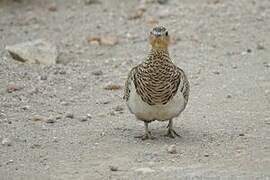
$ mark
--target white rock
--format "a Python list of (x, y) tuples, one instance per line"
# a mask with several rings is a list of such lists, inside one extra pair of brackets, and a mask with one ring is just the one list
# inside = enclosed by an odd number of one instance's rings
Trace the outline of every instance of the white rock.
[(144, 174), (148, 173), (152, 173), (156, 171), (148, 167), (144, 167), (146, 168), (139, 168), (134, 170), (137, 172), (139, 172)]
[(43, 40), (39, 39), (38, 40), (21, 43), (10, 46), (6, 46), (6, 49), (14, 59), (20, 61), (28, 63), (44, 64), (48, 65), (57, 63), (56, 62), (59, 54), (56, 46), (49, 43)]
[(176, 154), (177, 150), (176, 149), (176, 145), (170, 145), (167, 149), (167, 151), (171, 154)]
[(11, 146), (11, 140), (8, 138), (3, 138), (2, 142), (1, 142), (3, 146)]

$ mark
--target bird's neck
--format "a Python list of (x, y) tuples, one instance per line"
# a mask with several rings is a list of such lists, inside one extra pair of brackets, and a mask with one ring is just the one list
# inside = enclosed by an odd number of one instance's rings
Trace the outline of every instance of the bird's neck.
[(148, 60), (151, 61), (161, 61), (159, 60), (163, 61), (165, 60), (166, 61), (170, 61), (169, 53), (168, 48), (154, 48), (152, 47), (149, 53), (148, 58), (149, 56)]

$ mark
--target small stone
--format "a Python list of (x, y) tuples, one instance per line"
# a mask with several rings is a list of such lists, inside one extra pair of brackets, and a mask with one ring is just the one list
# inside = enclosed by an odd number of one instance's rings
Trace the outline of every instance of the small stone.
[(96, 0), (86, 0), (84, 1), (86, 5), (97, 4), (101, 2), (97, 0)]
[(11, 159), (5, 164), (9, 165), (7, 164), (11, 164), (15, 161)]
[(121, 89), (121, 86), (116, 84), (109, 84), (105, 86), (104, 89), (107, 90), (117, 90)]
[(29, 110), (30, 108), (30, 106), (26, 105), (27, 106), (23, 106), (22, 109), (25, 110)]
[(261, 44), (257, 44), (257, 47), (255, 47), (259, 50), (264, 50), (266, 48)]
[(110, 102), (111, 101), (108, 100), (100, 102), (102, 104), (109, 104)]
[(58, 120), (62, 118), (62, 116), (60, 115), (58, 115), (54, 118)]
[(57, 137), (53, 137), (53, 142), (58, 142), (58, 138)]
[(74, 118), (74, 114), (69, 112), (66, 114), (67, 119), (68, 118), (73, 119)]
[(100, 45), (100, 39), (101, 41), (100, 37), (94, 37), (96, 36), (92, 37), (93, 36), (87, 38), (87, 42), (91, 44), (92, 45)]
[(119, 105), (115, 107), (114, 110), (117, 111), (123, 111), (125, 109), (121, 106)]
[(109, 167), (111, 171), (118, 171), (118, 167), (114, 166), (115, 165), (110, 165)]
[(168, 0), (158, 0), (156, 1), (160, 4), (164, 4), (168, 3)]
[(110, 112), (109, 115), (114, 116), (116, 115), (115, 112)]
[(148, 167), (144, 167), (146, 168), (141, 168), (135, 169), (135, 171), (143, 174), (150, 173), (152, 173), (156, 171)]
[(100, 76), (104, 74), (103, 73), (101, 70), (98, 70), (91, 73), (96, 76)]
[(53, 12), (57, 11), (57, 6), (54, 4), (53, 4), (49, 6), (48, 9), (49, 11)]
[(217, 75), (221, 74), (220, 73), (219, 71), (214, 71), (213, 73)]
[(60, 69), (59, 74), (64, 75), (66, 74), (66, 71), (65, 70), (61, 70)]
[(149, 17), (151, 18), (148, 18), (146, 22), (147, 22), (148, 25), (153, 26), (157, 25), (159, 23), (157, 19), (153, 17)]
[(250, 53), (253, 51), (251, 49), (247, 49), (247, 52)]
[(21, 87), (20, 87), (13, 83), (12, 83), (8, 85), (6, 91), (9, 93), (11, 93), (19, 90), (23, 88)]
[(47, 80), (47, 76), (45, 75), (41, 75), (40, 78), (40, 80)]
[(264, 124), (270, 125), (270, 118), (268, 120), (267, 118), (264, 122), (266, 123)]
[(47, 121), (44, 122), (49, 123), (55, 123), (57, 121), (53, 118), (51, 117), (45, 120)]
[(235, 65), (232, 66), (233, 69), (237, 69), (238, 67)]
[(118, 42), (118, 38), (115, 36), (101, 36), (100, 39), (100, 44), (109, 46), (113, 46), (117, 44)]
[(86, 117), (82, 117), (78, 120), (81, 122), (84, 122), (88, 120), (87, 116)]
[(70, 105), (69, 104), (69, 103), (64, 101), (63, 100), (60, 104), (64, 106)]
[(91, 114), (87, 114), (87, 118), (92, 119), (92, 115)]
[(41, 148), (41, 145), (39, 144), (33, 144), (29, 147), (32, 149), (36, 149)]
[(33, 121), (42, 121), (46, 118), (45, 117), (38, 115), (37, 115), (33, 117), (32, 120)]
[(157, 12), (157, 17), (159, 17), (161, 19), (168, 18), (166, 17), (172, 16), (170, 9), (164, 9), (162, 10)]
[(233, 97), (231, 95), (227, 95), (227, 96), (225, 97), (229, 99)]
[(147, 9), (140, 7), (142, 8), (138, 8), (127, 18), (130, 20), (132, 20), (142, 18), (143, 15), (146, 10)]
[(265, 62), (263, 63), (264, 67), (269, 68), (270, 67), (270, 63)]
[(245, 134), (244, 133), (240, 133), (239, 136), (245, 136)]
[(177, 153), (176, 146), (177, 145), (172, 144), (174, 145), (170, 145), (167, 149), (168, 153), (172, 154), (176, 154)]
[(0, 143), (4, 146), (11, 146), (12, 144), (10, 139), (8, 138), (3, 138), (2, 142)]

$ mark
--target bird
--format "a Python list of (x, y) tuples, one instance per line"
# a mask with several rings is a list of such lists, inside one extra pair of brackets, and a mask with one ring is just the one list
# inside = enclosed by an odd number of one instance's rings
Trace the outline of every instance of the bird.
[(168, 48), (170, 44), (170, 36), (167, 29), (163, 26), (158, 25), (151, 30), (149, 35), (150, 49), (148, 55), (143, 62), (131, 69), (125, 82), (124, 95), (123, 97), (127, 105), (130, 112), (135, 115), (136, 119), (140, 120), (144, 122), (145, 132), (144, 134), (136, 137), (143, 140), (156, 138), (152, 135), (148, 128), (149, 123), (156, 121), (169, 121), (167, 126), (168, 130), (165, 136), (173, 138), (180, 136), (173, 128), (173, 118), (178, 117), (185, 109), (189, 99), (190, 85), (188, 79), (184, 71), (173, 63), (170, 57)]

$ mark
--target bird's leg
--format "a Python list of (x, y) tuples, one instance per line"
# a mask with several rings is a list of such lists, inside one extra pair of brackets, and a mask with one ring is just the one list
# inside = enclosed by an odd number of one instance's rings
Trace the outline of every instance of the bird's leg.
[(171, 118), (169, 121), (168, 127), (167, 125), (168, 130), (167, 134), (165, 136), (172, 138), (175, 138), (175, 136), (181, 137), (180, 136), (178, 133), (177, 134), (173, 128), (173, 121)]
[(145, 134), (144, 135), (136, 136), (134, 137), (137, 138), (141, 138), (142, 140), (151, 139), (156, 139), (150, 134), (152, 133), (148, 130), (148, 126), (149, 122), (144, 121), (145, 129)]

